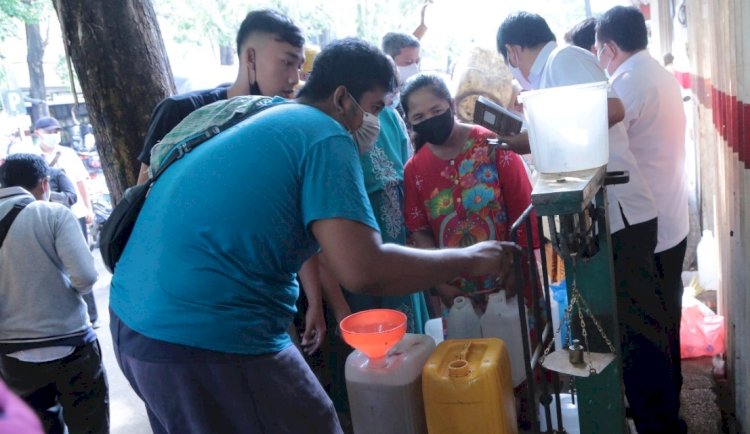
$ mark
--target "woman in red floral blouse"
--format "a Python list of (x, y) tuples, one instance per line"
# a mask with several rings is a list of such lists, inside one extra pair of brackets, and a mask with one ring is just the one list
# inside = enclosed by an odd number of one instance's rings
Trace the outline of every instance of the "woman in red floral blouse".
[[(454, 122), (455, 105), (443, 80), (435, 75), (421, 74), (406, 82), (401, 99), (406, 116), (415, 133), (416, 155), (406, 164), (404, 173), (405, 193), (404, 213), (406, 225), (416, 246), (424, 248), (447, 248), (468, 246), (484, 240), (510, 240), (510, 227), (529, 205), (531, 188), (525, 167), (519, 155), (488, 143), (488, 139), (497, 137), (494, 133), (480, 126)], [(485, 276), (480, 278), (458, 278), (436, 288), (445, 304), (451, 306), (453, 298), (464, 293), (499, 289), (497, 276)], [(519, 239), (522, 245), (527, 237), (522, 232)], [(538, 236), (534, 233), (534, 245), (538, 248)]]

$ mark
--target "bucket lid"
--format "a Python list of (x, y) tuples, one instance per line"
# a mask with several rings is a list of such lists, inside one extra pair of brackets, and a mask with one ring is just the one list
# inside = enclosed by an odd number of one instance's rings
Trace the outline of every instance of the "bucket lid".
[(530, 99), (537, 97), (568, 92), (575, 93), (583, 91), (603, 89), (607, 89), (609, 84), (606, 80), (598, 82), (580, 84), (547, 88), (522, 92), (518, 95), (518, 99), (521, 104)]

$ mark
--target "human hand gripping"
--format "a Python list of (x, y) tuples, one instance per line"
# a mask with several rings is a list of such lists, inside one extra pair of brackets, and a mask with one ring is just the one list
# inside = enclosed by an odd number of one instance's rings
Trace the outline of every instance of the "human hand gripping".
[(472, 266), (468, 271), (472, 276), (495, 275), (500, 279), (507, 279), (512, 273), (512, 269), (514, 253), (521, 251), (521, 247), (512, 242), (506, 241), (484, 241), (466, 248), (467, 253), (472, 260)]
[(326, 327), (325, 316), (321, 305), (315, 306), (311, 304), (308, 308), (305, 317), (305, 329), (301, 336), (301, 347), (306, 354), (312, 354), (318, 350), (322, 344), (326, 333)]

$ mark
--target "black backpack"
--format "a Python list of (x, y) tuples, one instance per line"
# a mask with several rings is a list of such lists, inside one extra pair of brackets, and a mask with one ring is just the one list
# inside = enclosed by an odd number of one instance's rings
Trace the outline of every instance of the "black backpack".
[[(134, 186), (126, 190), (123, 196), (103, 226), (100, 237), (100, 250), (104, 264), (109, 271), (114, 273), (115, 267), (121, 256), (132, 233), (138, 217), (144, 205), (152, 186), (165, 170), (173, 163), (187, 154), (204, 142), (251, 116), (271, 106), (267, 97), (235, 97), (239, 98), (247, 98), (251, 103), (246, 111), (236, 111), (232, 113), (232, 117), (220, 125), (207, 128), (187, 137), (176, 144), (171, 150), (155, 174), (146, 183)], [(182, 121), (189, 121), (192, 116), (200, 117), (200, 108)], [(220, 101), (210, 105), (225, 104), (229, 101)]]

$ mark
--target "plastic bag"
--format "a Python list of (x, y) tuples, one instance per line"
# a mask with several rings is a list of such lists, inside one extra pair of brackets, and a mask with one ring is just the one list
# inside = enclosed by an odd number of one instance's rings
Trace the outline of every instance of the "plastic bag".
[(681, 358), (690, 358), (725, 353), (725, 328), (724, 317), (715, 313), (703, 303), (689, 294), (684, 294), (682, 302), (682, 316), (680, 328), (680, 350)]

